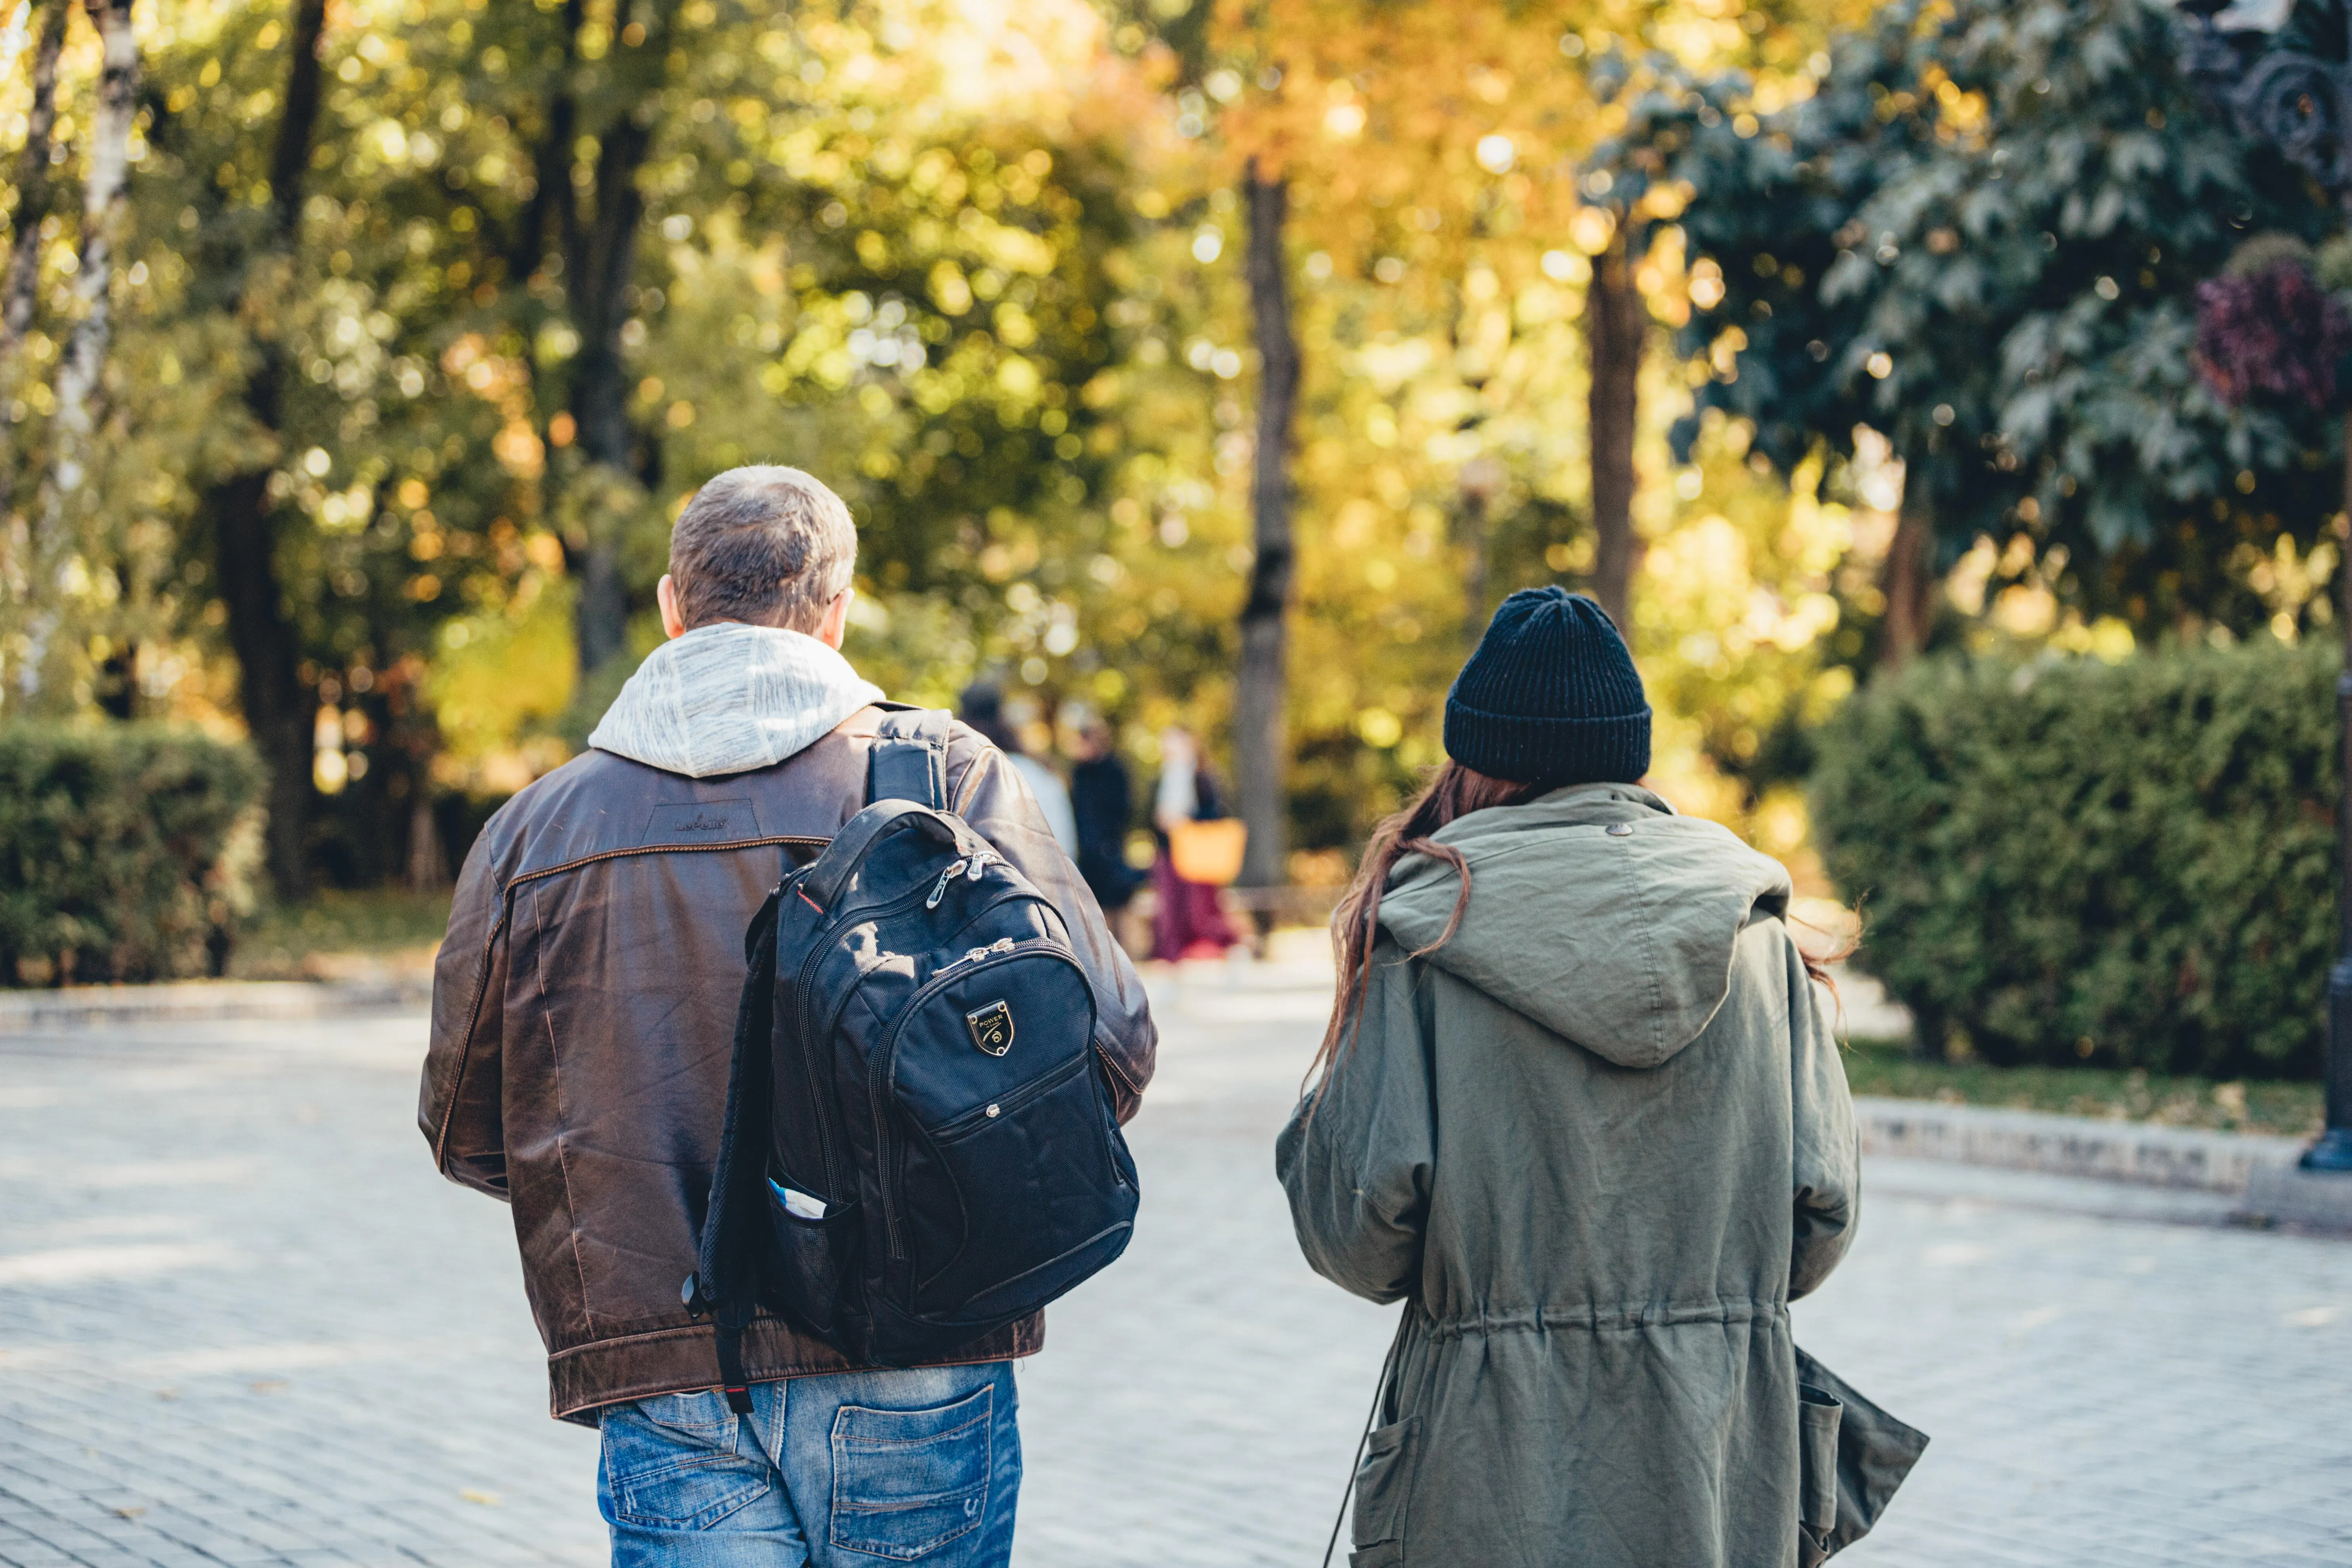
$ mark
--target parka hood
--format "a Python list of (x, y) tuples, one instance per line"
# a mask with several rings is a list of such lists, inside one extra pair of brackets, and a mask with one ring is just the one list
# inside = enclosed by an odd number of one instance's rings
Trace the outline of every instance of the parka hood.
[[(1574, 785), (1521, 804), (1482, 810), (1455, 820), (1433, 837), (1466, 857), (1473, 891), (1458, 931), (1425, 959), (1551, 1032), (1625, 1068), (1653, 1068), (1670, 1059), (1706, 1027), (1728, 994), (1735, 942), (1753, 919), (1785, 916), (1792, 888), (1785, 869), (1716, 823), (1676, 815), (1662, 798), (1635, 784)], [(1410, 952), (1437, 942), (1452, 912), (1459, 886), (1451, 866), (1413, 855), (1397, 862), (1381, 905), (1380, 921)]]

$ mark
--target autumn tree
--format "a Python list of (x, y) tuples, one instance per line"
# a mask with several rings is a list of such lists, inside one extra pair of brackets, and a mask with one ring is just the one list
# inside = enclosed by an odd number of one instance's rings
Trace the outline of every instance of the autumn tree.
[[(862, 532), (854, 658), (896, 694), (936, 703), (992, 673), (1045, 725), (1073, 698), (1114, 719), (1147, 764), (1151, 729), (1253, 702), (1268, 774), (1253, 778), (1263, 878), (1286, 879), (1282, 831), (1319, 850), (1346, 844), (1432, 760), (1444, 679), (1499, 594), (1533, 580), (1593, 581), (1581, 333), (1595, 197), (1575, 159), (1620, 110), (1590, 99), (1584, 48), (1652, 13), (1446, 16), (1438, 6), (1367, 7), (1362, 37), (1300, 40), (1318, 12), (1269, 10), (1213, 47), (1203, 4), (1191, 64), (1169, 68), (1152, 34), (1050, 0), (994, 21), (897, 1), (777, 15), (701, 0), (612, 6), (398, 0), (363, 29), (311, 0), (158, 1), (140, 11), (144, 69), (81, 542), (89, 585), (60, 649), (104, 711), (246, 720), (273, 773), (271, 861), (284, 882), (436, 881), (483, 812), (580, 745), (613, 689), (659, 635), (648, 611), (672, 517), (706, 476), (742, 461), (798, 461), (843, 490)], [(50, 444), (98, 63), (79, 16), (55, 88), (74, 154), (59, 158), (15, 390), (19, 510)], [(1778, 36), (1723, 6), (1672, 21), (1699, 52)], [(1234, 680), (1242, 606), (1250, 605), (1255, 677)], [(35, 82), (21, 71), (6, 107), (28, 109)]]
[[(1445, 247), (1417, 282), (1442, 302), (1476, 247), (1501, 237), (1556, 233), (1564, 208), (1574, 206), (1573, 184), (1546, 178), (1546, 166), (1588, 106), (1580, 74), (1560, 58), (1559, 38), (1589, 13), (1582, 7), (1472, 8), (1337, 4), (1325, 0), (1226, 1), (1211, 27), (1210, 49), (1222, 63), (1203, 82), (1222, 103), (1217, 132), (1236, 160), (1249, 220), (1249, 276), (1260, 377), (1254, 570), (1243, 606), (1242, 657), (1234, 682), (1235, 750), (1242, 810), (1252, 834), (1245, 881), (1267, 886), (1286, 879), (1286, 623), (1297, 549), (1292, 531), (1289, 463), (1301, 372), (1285, 283), (1291, 246), (1301, 241), (1342, 259), (1356, 277), (1402, 278), (1402, 254)], [(1472, 578), (1483, 580), (1486, 487), (1473, 482), (1458, 508)]]

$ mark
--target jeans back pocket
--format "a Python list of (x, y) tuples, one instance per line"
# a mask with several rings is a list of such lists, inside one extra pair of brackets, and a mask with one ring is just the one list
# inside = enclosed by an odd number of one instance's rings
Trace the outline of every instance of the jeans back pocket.
[(704, 1531), (766, 1495), (772, 1486), (771, 1467), (755, 1445), (742, 1444), (742, 1426), (719, 1394), (667, 1394), (606, 1409), (601, 1419), (603, 1467), (610, 1504), (618, 1521), (666, 1529)]
[(830, 1438), (833, 1473), (831, 1541), (835, 1547), (898, 1561), (919, 1560), (979, 1530), (986, 1519), (992, 1459), (994, 1388), (992, 1384), (949, 1405), (909, 1412), (844, 1405), (836, 1412)]

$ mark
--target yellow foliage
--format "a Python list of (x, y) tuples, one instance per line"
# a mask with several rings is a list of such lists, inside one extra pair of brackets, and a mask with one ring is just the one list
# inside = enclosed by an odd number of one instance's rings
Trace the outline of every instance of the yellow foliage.
[(444, 784), (493, 792), (511, 791), (563, 760), (566, 748), (551, 735), (541, 733), (571, 703), (577, 678), (571, 624), (572, 595), (569, 583), (559, 582), (543, 591), (521, 596), (511, 608), (457, 618), (445, 626), (427, 684), (445, 748), (438, 773)]

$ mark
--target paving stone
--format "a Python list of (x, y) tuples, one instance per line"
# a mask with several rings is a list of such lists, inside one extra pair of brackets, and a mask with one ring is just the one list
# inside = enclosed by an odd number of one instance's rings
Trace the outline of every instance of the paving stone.
[[(254, 1564), (257, 1568), (482, 1568), (604, 1562), (593, 1434), (546, 1420), (543, 1360), (523, 1301), (507, 1212), (433, 1176), (412, 1123), (422, 1020), (415, 1016), (159, 1025), (0, 1038), (0, 1566)], [(1935, 1441), (1879, 1531), (1840, 1561), (1858, 1568), (2132, 1568), (2352, 1563), (2351, 1436), (2336, 1417), (2352, 1394), (2352, 1242), (2225, 1227), (2211, 1203), (2117, 1199), (2095, 1184), (1914, 1162), (1873, 1162), (1855, 1252), (1795, 1320), (1806, 1346)], [(1147, 1193), (1135, 1242), (1121, 1263), (1051, 1311), (1046, 1351), (1019, 1371), (1026, 1466), (1017, 1568), (1236, 1568), (1319, 1561), (1394, 1317), (1314, 1278), (1295, 1252), (1270, 1149), (1318, 1032), (1325, 1001), (1311, 984), (1234, 984), (1217, 978), (1162, 989), (1163, 1073), (1131, 1133)]]

